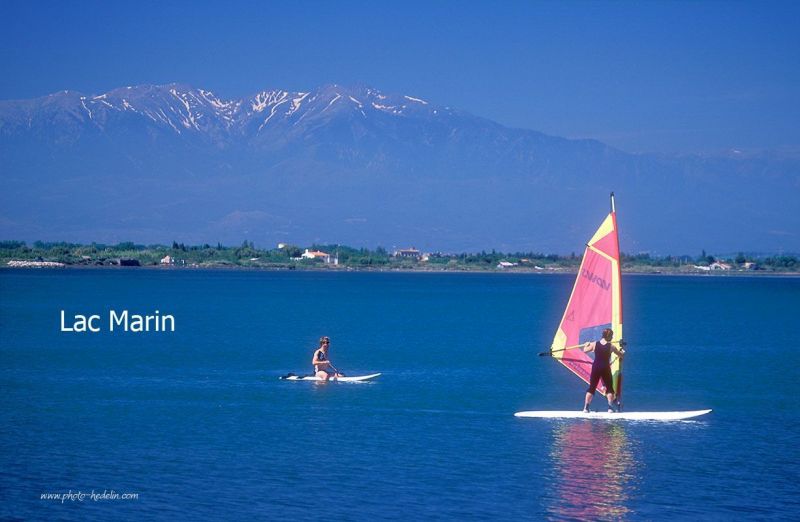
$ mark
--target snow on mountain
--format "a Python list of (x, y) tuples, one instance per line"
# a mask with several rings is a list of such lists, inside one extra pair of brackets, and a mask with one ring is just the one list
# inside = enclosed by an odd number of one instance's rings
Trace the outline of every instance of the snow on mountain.
[[(239, 137), (244, 134), (257, 134), (270, 124), (275, 125), (289, 121), (294, 124), (317, 117), (328, 111), (354, 111), (365, 117), (375, 111), (394, 116), (401, 116), (420, 111), (417, 105), (427, 105), (426, 101), (409, 96), (386, 95), (372, 88), (350, 88), (334, 85), (325, 86), (312, 92), (291, 92), (283, 90), (265, 90), (245, 98), (228, 100), (220, 98), (210, 91), (173, 83), (165, 85), (146, 85), (119, 88), (99, 95), (87, 95), (71, 91), (63, 91), (32, 100), (14, 101), (0, 101), (0, 131), (8, 133), (68, 119), (74, 124), (102, 130), (120, 121), (122, 116), (140, 118), (150, 124), (175, 133), (213, 133), (220, 137)], [(443, 110), (422, 111), (426, 114), (440, 114)]]

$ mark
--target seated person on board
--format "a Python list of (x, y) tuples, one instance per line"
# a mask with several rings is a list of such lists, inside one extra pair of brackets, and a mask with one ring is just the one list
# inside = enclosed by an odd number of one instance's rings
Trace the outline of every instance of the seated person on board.
[(331, 378), (340, 377), (342, 376), (331, 363), (329, 359), (329, 353), (330, 339), (326, 336), (320, 338), (320, 346), (314, 353), (312, 360), (315, 376), (323, 380), (328, 380)]

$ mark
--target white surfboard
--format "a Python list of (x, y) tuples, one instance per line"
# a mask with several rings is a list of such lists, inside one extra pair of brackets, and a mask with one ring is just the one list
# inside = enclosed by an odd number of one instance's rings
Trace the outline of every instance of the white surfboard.
[[(327, 380), (330, 382), (358, 382), (371, 380), (376, 378), (382, 374), (380, 373), (359, 376), (355, 376), (333, 377)], [(290, 375), (280, 377), (281, 380), (304, 381), (323, 381), (325, 380), (314, 376), (306, 376)]]
[(604, 412), (593, 412), (585, 413), (581, 411), (524, 411), (515, 413), (515, 417), (532, 418), (573, 419), (586, 419), (607, 420), (611, 421), (618, 420), (663, 421), (669, 421), (689, 419), (710, 413), (711, 409), (704, 410), (661, 412), (616, 412), (612, 413)]

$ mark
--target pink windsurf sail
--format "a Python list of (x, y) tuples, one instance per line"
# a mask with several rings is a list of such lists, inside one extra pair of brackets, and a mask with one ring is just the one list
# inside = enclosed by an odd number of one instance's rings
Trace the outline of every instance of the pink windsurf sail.
[[(549, 354), (587, 383), (590, 377), (593, 358), (582, 350), (583, 343), (600, 340), (603, 329), (610, 328), (615, 332), (612, 342), (619, 346), (623, 332), (620, 256), (614, 197), (611, 193), (611, 211), (587, 244), (579, 270), (564, 314), (555, 335)], [(611, 367), (615, 391), (621, 397), (622, 373), (622, 363), (616, 355), (612, 354)], [(607, 392), (601, 381), (598, 390), (603, 393)]]

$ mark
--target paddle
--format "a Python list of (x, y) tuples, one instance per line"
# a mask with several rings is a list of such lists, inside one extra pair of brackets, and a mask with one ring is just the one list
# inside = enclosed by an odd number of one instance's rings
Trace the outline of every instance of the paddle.
[(336, 376), (343, 376), (341, 377), (347, 376), (342, 372), (341, 372), (334, 366), (329, 362), (328, 361), (328, 366), (334, 370)]

